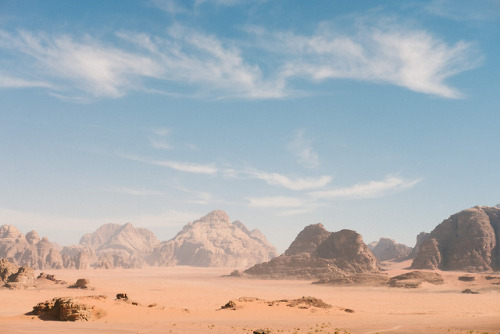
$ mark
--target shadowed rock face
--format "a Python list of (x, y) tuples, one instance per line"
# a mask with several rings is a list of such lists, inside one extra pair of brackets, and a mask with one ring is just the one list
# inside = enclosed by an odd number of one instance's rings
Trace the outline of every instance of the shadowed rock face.
[(147, 258), (148, 263), (152, 265), (186, 265), (208, 267), (245, 267), (268, 260), (276, 256), (276, 250), (258, 230), (250, 231), (240, 222), (231, 223), (227, 214), (223, 211), (219, 210), (210, 213), (196, 221), (188, 224), (171, 240), (161, 243)]
[(315, 252), (319, 245), (329, 237), (331, 233), (326, 230), (322, 224), (313, 224), (304, 228), (297, 236), (295, 240), (291, 243), (289, 247), (284, 254), (287, 256), (298, 255), (296, 254), (304, 253), (311, 254)]
[(445, 220), (434, 229), (427, 240), (423, 242), (418, 253), (413, 262), (412, 269), (431, 269), (438, 268), (444, 270), (462, 270), (474, 272), (500, 269), (500, 246), (499, 242), (500, 232), (500, 208), (494, 207), (476, 207), (459, 212)]
[(358, 233), (350, 230), (344, 230), (332, 233), (325, 230), (321, 224), (308, 226), (300, 233), (284, 254), (265, 263), (258, 264), (244, 271), (245, 274), (268, 278), (289, 278), (312, 279), (329, 280), (333, 278), (346, 277), (352, 275), (370, 273), (379, 273), (376, 259), (370, 251)]
[(412, 251), (412, 248), (403, 244), (396, 243), (393, 239), (385, 238), (381, 238), (378, 242), (369, 244), (371, 245), (376, 244), (370, 248), (372, 252), (379, 261), (397, 260), (403, 260), (409, 258)]

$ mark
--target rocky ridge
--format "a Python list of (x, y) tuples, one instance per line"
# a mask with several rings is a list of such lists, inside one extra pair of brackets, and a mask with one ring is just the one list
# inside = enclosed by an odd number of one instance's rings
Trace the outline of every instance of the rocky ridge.
[(129, 223), (123, 225), (115, 224), (105, 224), (92, 233), (86, 234), (81, 238), (79, 244), (61, 248), (56, 244), (49, 241), (46, 237), (40, 238), (35, 230), (24, 235), (14, 226), (6, 225), (0, 226), (0, 256), (17, 265), (25, 265), (39, 270), (68, 268), (83, 269), (91, 267), (109, 268), (120, 267), (129, 268), (147, 265), (160, 266), (181, 265), (208, 266), (246, 267), (268, 260), (277, 255), (274, 247), (269, 243), (261, 232), (255, 229), (251, 231), (240, 221), (231, 222), (224, 211), (219, 210), (212, 212), (196, 221), (186, 224), (173, 240), (160, 242), (149, 229), (135, 227)]
[(458, 270), (473, 272), (500, 270), (500, 207), (481, 207), (477, 206), (462, 211), (451, 216), (436, 227), (422, 244), (412, 264), (411, 269), (427, 269)]
[(321, 223), (305, 227), (298, 235), (287, 250), (280, 256), (272, 259), (268, 262), (258, 264), (244, 271), (244, 275), (276, 279), (289, 278), (322, 280), (326, 282), (331, 279), (348, 277), (353, 275), (380, 274), (376, 259), (363, 241), (361, 235), (352, 230), (342, 230), (338, 232), (328, 232)]

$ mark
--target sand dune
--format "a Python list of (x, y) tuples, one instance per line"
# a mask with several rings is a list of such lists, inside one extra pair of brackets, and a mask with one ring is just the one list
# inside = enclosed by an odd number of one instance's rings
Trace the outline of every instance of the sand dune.
[[(90, 280), (91, 289), (69, 289), (65, 286), (47, 283), (35, 289), (15, 290), (0, 290), (0, 332), (11, 333), (90, 333), (94, 332), (109, 333), (251, 333), (257, 329), (271, 329), (273, 333), (377, 333), (471, 333), (500, 333), (500, 286), (492, 283), (500, 283), (500, 279), (486, 279), (486, 274), (475, 274), (476, 280), (468, 283), (457, 279), (465, 273), (455, 272), (440, 272), (446, 283), (439, 285), (424, 283), (417, 289), (392, 288), (388, 287), (312, 285), (310, 281), (296, 280), (264, 280), (221, 276), (228, 273), (231, 269), (215, 268), (170, 267), (166, 268), (123, 269), (55, 270), (50, 273), (70, 283), (84, 277)], [(65, 296), (77, 297), (81, 300), (93, 305), (101, 312), (102, 317), (89, 321), (70, 322), (44, 321), (33, 315), (25, 315), (39, 302)], [(332, 306), (331, 308), (310, 307), (291, 307), (284, 303), (276, 303), (270, 306), (270, 301), (298, 299), (304, 296), (313, 296)], [(409, 263), (390, 263), (387, 273), (392, 276), (407, 272), (404, 268)], [(116, 293), (126, 293), (137, 305), (115, 299)], [(241, 307), (234, 309), (220, 309), (230, 300), (239, 301)], [(474, 295), (461, 293), (466, 287), (481, 293)], [(106, 295), (107, 299), (87, 298), (91, 295)]]

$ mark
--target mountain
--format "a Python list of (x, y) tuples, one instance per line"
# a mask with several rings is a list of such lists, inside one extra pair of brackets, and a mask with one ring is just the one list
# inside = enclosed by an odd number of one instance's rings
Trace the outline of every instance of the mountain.
[(90, 266), (107, 268), (120, 267), (139, 267), (144, 264), (143, 257), (153, 248), (159, 245), (160, 241), (156, 237), (150, 230), (143, 228), (136, 228), (132, 224), (128, 223), (123, 225), (115, 224), (105, 224), (92, 233), (87, 234), (82, 237), (78, 246), (74, 246), (64, 249), (64, 253), (73, 253), (85, 258), (83, 262), (90, 262)]
[(329, 280), (335, 278), (344, 278), (355, 275), (376, 274), (380, 272), (378, 268), (376, 259), (362, 239), (361, 235), (351, 230), (342, 230), (338, 232), (328, 232), (321, 223), (305, 227), (282, 255), (272, 259), (268, 262), (258, 264), (244, 271), (245, 275), (277, 279), (288, 278)]
[(0, 228), (0, 257), (5, 258), (15, 265), (22, 266), (27, 266), (36, 269), (58, 269), (63, 268), (63, 259), (58, 245), (49, 241), (46, 237), (40, 238), (36, 231), (29, 232), (25, 235), (18, 230), (15, 226), (9, 225), (2, 225)]
[(476, 206), (453, 215), (438, 225), (421, 245), (419, 251), (412, 264), (412, 269), (433, 269), (438, 268), (444, 270), (461, 270), (475, 272), (494, 270), (500, 269), (500, 207), (480, 207)]
[(256, 230), (251, 231), (242, 223), (238, 221), (231, 223), (227, 214), (221, 210), (211, 212), (201, 218), (184, 226), (180, 232), (171, 240), (163, 242), (151, 252), (147, 259), (148, 263), (152, 265), (185, 265), (207, 267), (247, 267), (271, 259), (277, 255), (274, 247), (268, 242), (260, 231)]
[(392, 260), (399, 261), (407, 259), (411, 254), (412, 248), (406, 245), (397, 243), (392, 239), (386, 238), (380, 238), (378, 242), (371, 242), (368, 246), (372, 252), (379, 261), (385, 261)]

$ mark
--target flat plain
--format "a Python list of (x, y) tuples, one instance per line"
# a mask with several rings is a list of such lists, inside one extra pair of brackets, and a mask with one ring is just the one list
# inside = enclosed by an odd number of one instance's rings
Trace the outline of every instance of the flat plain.
[[(272, 333), (465, 333), (469, 334), (500, 333), (500, 290), (499, 279), (486, 279), (487, 274), (474, 274), (476, 280), (468, 283), (457, 279), (466, 273), (459, 272), (439, 272), (445, 280), (445, 284), (437, 285), (425, 283), (419, 288), (395, 288), (383, 286), (343, 286), (319, 285), (303, 280), (266, 280), (236, 277), (222, 277), (233, 270), (226, 268), (202, 268), (178, 266), (174, 267), (152, 267), (137, 269), (114, 269), (58, 270), (46, 271), (71, 284), (79, 278), (90, 279), (89, 289), (69, 289), (65, 286), (48, 282), (37, 287), (21, 290), (0, 289), (0, 332), (7, 333), (251, 333), (259, 329), (268, 329)], [(79, 297), (81, 301), (94, 305), (97, 316), (91, 321), (66, 322), (42, 320), (35, 316), (27, 314), (38, 303), (56, 297)], [(333, 307), (325, 308), (310, 306), (291, 307), (285, 302), (271, 302), (301, 298), (305, 296), (319, 298)], [(407, 272), (404, 268), (409, 266), (409, 262), (388, 263), (386, 268), (388, 277)], [(129, 302), (114, 299), (117, 293), (127, 293)], [(237, 309), (220, 309), (231, 300), (235, 301)], [(476, 294), (460, 293), (466, 288), (480, 293)], [(106, 299), (83, 298), (102, 294)]]

